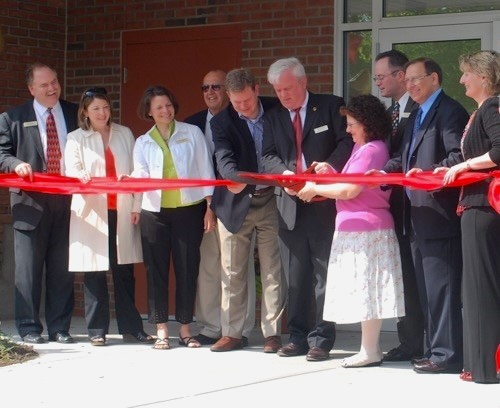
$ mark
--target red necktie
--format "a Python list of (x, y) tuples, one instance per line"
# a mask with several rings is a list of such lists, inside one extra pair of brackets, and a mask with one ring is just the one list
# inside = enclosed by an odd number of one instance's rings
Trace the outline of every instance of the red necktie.
[(292, 123), (294, 128), (296, 148), (296, 174), (299, 174), (303, 172), (302, 165), (302, 149), (301, 145), (302, 145), (303, 132), (301, 119), (300, 115), (300, 111), (301, 107), (296, 109), (294, 109), (295, 115)]
[(51, 111), (52, 108), (48, 108), (48, 114), (46, 122), (47, 146), (47, 173), (52, 174), (60, 174), (60, 167), (61, 153), (59, 145), (59, 141), (55, 122), (54, 117)]

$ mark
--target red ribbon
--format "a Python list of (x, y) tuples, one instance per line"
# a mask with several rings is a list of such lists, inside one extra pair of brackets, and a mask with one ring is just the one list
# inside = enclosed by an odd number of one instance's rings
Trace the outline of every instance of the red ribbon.
[[(35, 173), (33, 181), (21, 178), (14, 174), (0, 174), (0, 187), (17, 188), (28, 191), (36, 191), (55, 194), (76, 194), (127, 193), (195, 187), (212, 186), (233, 186), (234, 182), (226, 180), (180, 179), (125, 178), (119, 181), (110, 177), (93, 177), (89, 183), (82, 183), (80, 179), (42, 173)], [(434, 190), (443, 188), (443, 181), (444, 173), (420, 172), (408, 177), (401, 173), (379, 174), (368, 175), (360, 174), (310, 174), (288, 175), (245, 173), (239, 173), (240, 177), (244, 178), (248, 183), (273, 185), (281, 187), (307, 181), (313, 181), (320, 184), (341, 183), (349, 183), (369, 185), (401, 185), (415, 189)], [(460, 174), (455, 181), (445, 187), (458, 187), (493, 178), (489, 188), (488, 200), (491, 206), (500, 214), (500, 170), (488, 173), (470, 172)]]

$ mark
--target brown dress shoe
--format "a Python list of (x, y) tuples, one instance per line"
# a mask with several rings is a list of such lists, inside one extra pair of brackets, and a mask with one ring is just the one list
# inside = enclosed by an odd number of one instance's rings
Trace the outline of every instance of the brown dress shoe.
[(263, 350), (264, 353), (277, 353), (277, 352), (282, 346), (282, 344), (280, 336), (270, 336), (266, 338), (265, 339)]
[(278, 355), (282, 357), (290, 357), (302, 355), (306, 355), (308, 350), (307, 347), (300, 346), (294, 343), (288, 343), (288, 344), (280, 348), (277, 352)]
[(321, 348), (319, 347), (312, 347), (309, 351), (306, 356), (306, 360), (309, 361), (323, 361), (328, 359), (329, 357), (329, 351)]
[(223, 352), (242, 349), (243, 348), (242, 344), (242, 340), (240, 339), (228, 336), (223, 336), (222, 338), (218, 340), (215, 344), (211, 346), (210, 350), (214, 352)]

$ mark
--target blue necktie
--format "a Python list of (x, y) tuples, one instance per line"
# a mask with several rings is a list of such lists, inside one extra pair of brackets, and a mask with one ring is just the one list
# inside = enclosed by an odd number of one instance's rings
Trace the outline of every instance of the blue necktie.
[(420, 108), (419, 107), (416, 117), (413, 128), (410, 144), (408, 152), (407, 161), (406, 171), (410, 170), (410, 159), (415, 145), (416, 135), (420, 127), (422, 115), (422, 109)]

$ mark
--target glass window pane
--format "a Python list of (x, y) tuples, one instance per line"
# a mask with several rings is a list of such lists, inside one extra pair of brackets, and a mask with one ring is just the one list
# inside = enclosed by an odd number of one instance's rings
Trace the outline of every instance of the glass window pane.
[(448, 95), (462, 103), (470, 114), (478, 105), (470, 98), (465, 96), (465, 91), (463, 86), (459, 82), (462, 73), (459, 68), (458, 61), (459, 55), (480, 51), (481, 47), (481, 40), (477, 39), (471, 40), (442, 41), (432, 42), (411, 43), (399, 44), (394, 44), (393, 48), (401, 51), (407, 55), (410, 60), (415, 58), (424, 57), (432, 58), (439, 64), (443, 72), (443, 77), (442, 86), (444, 90)]
[(371, 75), (372, 57), (371, 53), (372, 47), (372, 31), (352, 31), (344, 33), (344, 49), (346, 54), (344, 57), (344, 90), (343, 94), (346, 101), (350, 98), (357, 95), (371, 93)]
[(372, 21), (372, 0), (345, 0), (344, 7), (344, 23), (363, 22), (367, 22)]
[(396, 17), (421, 15), (440, 14), (457, 13), (483, 11), (496, 10), (500, 10), (500, 2), (497, 0), (437, 0), (407, 0), (403, 1), (399, 0), (384, 0), (384, 17)]

